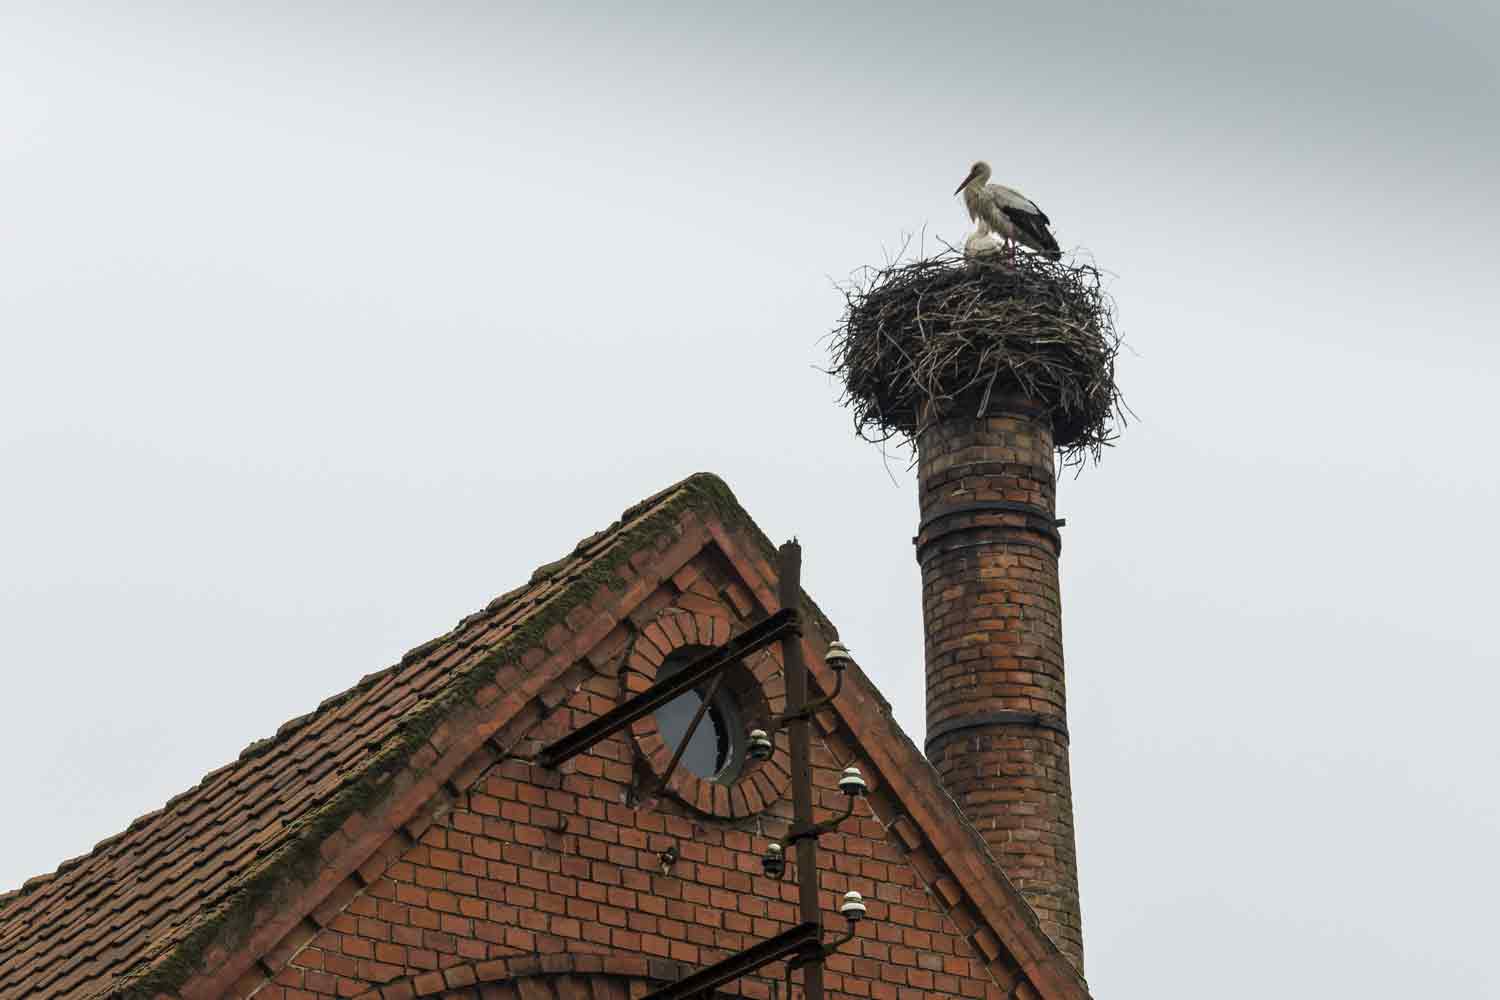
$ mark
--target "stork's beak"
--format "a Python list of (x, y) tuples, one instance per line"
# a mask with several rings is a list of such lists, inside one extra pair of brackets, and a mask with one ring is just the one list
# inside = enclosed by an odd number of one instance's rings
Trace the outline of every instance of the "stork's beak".
[(978, 172), (977, 170), (971, 170), (964, 180), (955, 190), (952, 194), (956, 195), (960, 192), (977, 176)]

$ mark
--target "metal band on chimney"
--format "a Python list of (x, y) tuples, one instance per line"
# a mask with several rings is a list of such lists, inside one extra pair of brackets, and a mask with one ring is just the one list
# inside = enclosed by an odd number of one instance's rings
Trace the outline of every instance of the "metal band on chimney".
[[(1058, 528), (1066, 523), (1041, 507), (1013, 501), (976, 501), (969, 503), (943, 506), (930, 511), (920, 522), (917, 536), (913, 539), (918, 563), (925, 567), (930, 556), (965, 548), (994, 543), (1030, 545), (1054, 556), (1061, 556), (1062, 540)], [(961, 516), (987, 513), (1021, 514), (1026, 520), (1025, 526), (998, 524), (950, 524), (950, 519)], [(981, 531), (995, 536), (983, 541), (943, 547), (934, 552), (932, 546), (950, 534)], [(1030, 536), (1040, 533), (1052, 542), (1052, 548), (1037, 544)]]
[(1035, 713), (1015, 711), (1000, 711), (972, 715), (946, 721), (933, 727), (924, 741), (924, 752), (931, 758), (934, 746), (949, 737), (961, 734), (969, 730), (1000, 725), (1026, 726), (1036, 728), (1044, 728), (1061, 734), (1066, 743), (1069, 738), (1066, 722), (1062, 719)]
[(919, 533), (935, 523), (949, 517), (970, 513), (1005, 512), (1022, 514), (1043, 522), (1052, 535), (1057, 536), (1056, 527), (1066, 524), (1065, 519), (1056, 519), (1047, 509), (1031, 504), (1014, 501), (974, 501), (969, 503), (941, 506), (928, 513), (919, 524)]

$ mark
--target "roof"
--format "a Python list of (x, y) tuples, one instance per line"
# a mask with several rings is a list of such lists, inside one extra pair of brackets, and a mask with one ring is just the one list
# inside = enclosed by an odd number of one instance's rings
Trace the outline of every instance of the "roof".
[(413, 649), (396, 664), (371, 675), (242, 751), (237, 760), (207, 774), (199, 784), (48, 875), (38, 876), (0, 897), (0, 998), (45, 991), (55, 997), (93, 997), (149, 974), (169, 956), (252, 904), (263, 881), (283, 865), (315, 862), (320, 834), (333, 829), (359, 804), (378, 793), (379, 779), (406, 760), (453, 702), (467, 694), (497, 660), (515, 657), (602, 585), (611, 568), (655, 537), (663, 520), (674, 520), (679, 508), (737, 506), (720, 479), (698, 474), (626, 510), (615, 524), (580, 541), (568, 555), (537, 570), (526, 584), (501, 596), (442, 636)]
[[(315, 905), (335, 852), (350, 856), (378, 830), (362, 831), (369, 815), (400, 812), (397, 803), (449, 779), (464, 755), (450, 729), (472, 742), (483, 739), (464, 712), (490, 704), (492, 726), (502, 725), (498, 690), (547, 683), (540, 661), (570, 657), (560, 638), (607, 589), (619, 591), (637, 566), (664, 559), (663, 544), (694, 516), (709, 527), (681, 543), (700, 547), (710, 535), (744, 562), (760, 563), (755, 575), (765, 587), (774, 550), (718, 477), (699, 473), (626, 510), (615, 522), (457, 626), (245, 749), (238, 758), (88, 853), (0, 897), (0, 1000), (36, 995), (64, 998), (151, 998), (195, 984), (193, 995), (219, 995), (194, 977), (235, 948), (253, 950), (271, 929), (266, 915), (297, 921)], [(919, 804), (910, 813), (1005, 945), (1048, 996), (1087, 996), (1079, 978), (1049, 939), (920, 752), (899, 728), (873, 684), (856, 668), (835, 707), (902, 800)], [(836, 635), (826, 618), (807, 601), (823, 633)], [(759, 551), (748, 552), (722, 529), (733, 529)], [(626, 587), (617, 602), (637, 600)]]

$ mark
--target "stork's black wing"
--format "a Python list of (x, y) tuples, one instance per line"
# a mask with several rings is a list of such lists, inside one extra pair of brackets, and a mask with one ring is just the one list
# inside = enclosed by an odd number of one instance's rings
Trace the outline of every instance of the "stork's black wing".
[(1061, 257), (1060, 247), (1048, 228), (1050, 222), (1045, 214), (1038, 209), (1033, 213), (1014, 207), (1003, 207), (1003, 212), (1021, 234), (1023, 243), (1044, 254), (1049, 260), (1058, 261)]

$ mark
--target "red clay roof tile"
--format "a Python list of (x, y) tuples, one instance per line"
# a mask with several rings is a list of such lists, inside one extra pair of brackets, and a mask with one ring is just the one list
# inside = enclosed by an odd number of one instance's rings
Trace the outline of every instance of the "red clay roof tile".
[(324, 700), (315, 711), (282, 724), (274, 736), (251, 744), (232, 762), (208, 773), (197, 786), (131, 823), (125, 832), (99, 842), (90, 854), (64, 862), (56, 872), (30, 879), (17, 890), (0, 895), (0, 1000), (43, 994), (66, 1000), (109, 996), (127, 987), (141, 964), (158, 960), (179, 946), (201, 919), (230, 902), (258, 861), (282, 847), (298, 820), (348, 785), (408, 716), (431, 701), (467, 667), (581, 577), (589, 562), (621, 544), (628, 530), (671, 500), (695, 489), (723, 489), (712, 476), (695, 476), (629, 509), (617, 523), (578, 542), (568, 556), (537, 569), (529, 583), (506, 593), (444, 635), (411, 650), (394, 666), (368, 675), (347, 691)]

